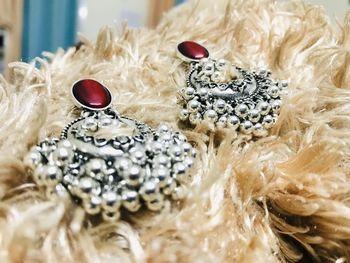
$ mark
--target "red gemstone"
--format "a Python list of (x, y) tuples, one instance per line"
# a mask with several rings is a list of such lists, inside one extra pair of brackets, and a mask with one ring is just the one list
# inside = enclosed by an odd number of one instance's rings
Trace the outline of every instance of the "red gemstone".
[(72, 92), (75, 99), (84, 107), (94, 109), (103, 109), (109, 106), (111, 102), (112, 98), (110, 91), (104, 86), (96, 80), (88, 79), (84, 79), (75, 83), (72, 88)]
[(200, 60), (200, 59), (209, 57), (209, 53), (207, 49), (203, 46), (195, 42), (191, 41), (184, 41), (184, 42), (179, 43), (177, 47), (179, 52), (184, 56), (189, 59), (194, 60)]

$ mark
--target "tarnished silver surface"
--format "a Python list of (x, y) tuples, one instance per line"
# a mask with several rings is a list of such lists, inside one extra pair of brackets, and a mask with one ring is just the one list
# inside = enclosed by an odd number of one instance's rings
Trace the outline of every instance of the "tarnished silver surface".
[(218, 60), (209, 58), (205, 58), (197, 62), (191, 62), (190, 69), (187, 80), (187, 86), (180, 90), (180, 100), (181, 110), (179, 114), (180, 119), (195, 125), (203, 121), (215, 124), (219, 128), (228, 128), (233, 129), (242, 134), (250, 134), (257, 137), (267, 136), (269, 130), (276, 121), (279, 115), (282, 102), (282, 98), (288, 86), (287, 82), (275, 80), (271, 78), (271, 73), (265, 70), (249, 71), (228, 63), (222, 59)]
[(59, 139), (46, 139), (33, 148), (25, 159), (25, 164), (29, 167), (35, 181), (40, 186), (46, 188), (49, 193), (69, 196), (76, 202), (82, 206), (88, 214), (101, 214), (105, 220), (116, 220), (119, 216), (119, 211), (121, 207), (131, 211), (136, 211), (143, 205), (152, 211), (162, 209), (165, 198), (176, 199), (181, 198), (186, 190), (185, 183), (188, 179), (188, 170), (194, 163), (195, 151), (187, 141), (185, 136), (163, 125), (154, 130), (142, 123), (120, 115), (109, 109), (98, 111), (86, 110), (82, 112), (81, 117), (73, 121), (64, 128)]

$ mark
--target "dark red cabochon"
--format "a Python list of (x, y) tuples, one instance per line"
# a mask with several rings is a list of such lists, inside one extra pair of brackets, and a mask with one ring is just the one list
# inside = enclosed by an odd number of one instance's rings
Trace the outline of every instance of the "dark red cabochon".
[(72, 88), (72, 92), (74, 97), (79, 103), (88, 108), (98, 109), (102, 109), (107, 107), (111, 102), (112, 98), (110, 93), (108, 89), (99, 82), (95, 80), (89, 79), (84, 79), (75, 83)]
[(177, 47), (179, 52), (184, 56), (190, 59), (196, 60), (200, 60), (200, 59), (209, 57), (209, 53), (207, 49), (201, 45), (193, 41), (185, 41), (183, 42), (179, 43)]

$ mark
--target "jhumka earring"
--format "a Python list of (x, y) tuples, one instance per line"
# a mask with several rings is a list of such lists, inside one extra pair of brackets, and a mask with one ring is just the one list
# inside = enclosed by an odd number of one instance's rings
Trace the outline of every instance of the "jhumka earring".
[(184, 196), (189, 175), (188, 172), (194, 161), (195, 151), (184, 135), (171, 129), (165, 125), (160, 125), (155, 131), (142, 122), (120, 115), (111, 108), (112, 96), (109, 90), (98, 81), (91, 79), (84, 79), (76, 82), (72, 88), (72, 94), (76, 104), (82, 108), (81, 116), (70, 123), (63, 129), (59, 139), (49, 138), (34, 146), (25, 159), (25, 163), (29, 169), (36, 184), (51, 194), (63, 195), (68, 196), (75, 202), (83, 207), (87, 214), (101, 214), (105, 220), (117, 220), (121, 208), (134, 212), (144, 206), (153, 211), (161, 209), (165, 199), (178, 199)]
[(275, 123), (279, 115), (282, 103), (282, 96), (285, 92), (288, 85), (287, 81), (280, 81), (274, 80), (270, 77), (271, 73), (265, 70), (249, 71), (229, 63), (223, 59), (217, 59), (211, 58), (207, 49), (198, 43), (191, 41), (185, 41), (177, 45), (177, 54), (183, 60), (189, 63), (189, 72), (187, 76), (187, 80), (186, 87), (182, 88), (179, 93), (179, 103), (181, 107), (179, 115), (180, 120), (193, 125), (204, 122), (214, 124), (216, 128), (227, 128), (235, 130), (240, 134), (248, 134), (257, 137), (262, 137), (267, 135), (269, 130)]

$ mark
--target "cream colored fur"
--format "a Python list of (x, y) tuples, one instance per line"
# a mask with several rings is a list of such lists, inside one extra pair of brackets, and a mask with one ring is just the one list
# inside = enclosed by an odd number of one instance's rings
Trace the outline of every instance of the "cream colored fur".
[[(207, 8), (192, 2), (169, 12), (155, 30), (133, 29), (123, 26), (117, 30), (102, 29), (95, 44), (81, 38), (85, 45), (76, 53), (74, 48), (52, 54), (46, 53), (47, 60), (37, 59), (41, 69), (36, 69), (34, 65), (17, 62), (10, 64), (10, 79), (0, 78), (0, 262), (256, 262), (281, 262), (302, 260), (306, 262), (350, 262), (350, 14), (336, 28), (332, 28), (323, 9), (300, 2), (285, 2), (277, 4), (266, 0), (231, 0), (224, 10), (215, 8), (215, 1)], [(175, 46), (182, 40), (195, 40), (205, 45), (214, 57), (222, 57), (245, 68), (266, 67), (271, 69), (275, 78), (288, 79), (290, 86), (279, 120), (269, 137), (248, 143), (229, 134), (208, 132), (204, 126), (193, 130), (180, 126), (199, 152), (191, 179), (190, 194), (184, 202), (168, 203), (161, 213), (142, 212), (135, 214), (124, 214), (121, 221), (103, 224), (84, 218), (81, 210), (73, 204), (49, 200), (32, 182), (23, 164), (23, 158), (31, 146), (48, 136), (59, 136), (60, 130), (80, 113), (70, 99), (70, 89), (73, 82), (81, 78), (94, 78), (104, 82), (114, 94), (114, 106), (120, 113), (143, 121), (152, 126), (165, 123), (178, 128), (176, 96), (178, 89), (185, 84), (186, 66), (176, 57)]]

